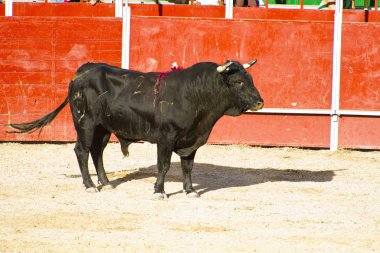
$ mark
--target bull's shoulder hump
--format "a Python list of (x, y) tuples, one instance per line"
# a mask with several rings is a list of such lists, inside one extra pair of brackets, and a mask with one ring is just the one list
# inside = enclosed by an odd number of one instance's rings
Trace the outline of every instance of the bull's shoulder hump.
[(211, 73), (215, 71), (219, 65), (213, 62), (199, 62), (183, 70), (186, 73), (191, 75), (194, 74), (207, 73)]
[(211, 62), (198, 62), (200, 63), (196, 63), (190, 67), (188, 68), (213, 68), (219, 66), (217, 63)]
[(77, 69), (77, 73), (78, 73), (91, 70), (91, 69), (106, 68), (111, 68), (115, 67), (105, 63), (98, 63), (88, 62), (82, 65)]

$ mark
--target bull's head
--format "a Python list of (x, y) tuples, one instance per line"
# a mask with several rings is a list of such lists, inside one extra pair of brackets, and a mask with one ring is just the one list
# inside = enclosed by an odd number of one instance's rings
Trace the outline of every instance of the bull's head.
[(232, 116), (237, 116), (248, 110), (256, 111), (262, 109), (264, 102), (254, 84), (251, 75), (245, 70), (255, 64), (256, 60), (250, 62), (243, 65), (236, 61), (228, 61), (223, 65), (217, 67), (217, 70), (223, 77), (224, 82), (227, 84), (230, 94), (232, 103), (229, 108), (224, 114)]

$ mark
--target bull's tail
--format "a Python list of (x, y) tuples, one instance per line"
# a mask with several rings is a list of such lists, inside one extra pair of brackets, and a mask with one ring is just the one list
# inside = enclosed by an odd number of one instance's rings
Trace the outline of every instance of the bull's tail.
[(10, 131), (6, 131), (9, 133), (31, 133), (39, 129), (41, 129), (54, 120), (54, 119), (58, 114), (66, 105), (69, 101), (69, 97), (67, 96), (66, 98), (60, 106), (50, 113), (39, 119), (34, 121), (30, 122), (23, 123), (9, 124), (9, 126), (18, 130)]

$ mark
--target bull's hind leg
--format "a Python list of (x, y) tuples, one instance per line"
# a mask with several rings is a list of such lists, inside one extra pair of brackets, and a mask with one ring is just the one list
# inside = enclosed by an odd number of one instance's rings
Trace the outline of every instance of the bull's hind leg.
[(100, 126), (98, 126), (95, 131), (90, 151), (93, 161), (98, 177), (98, 182), (102, 185), (102, 189), (111, 188), (113, 188), (108, 179), (104, 168), (103, 159), (103, 152), (108, 143), (111, 134), (107, 130)]
[(94, 192), (98, 191), (90, 176), (88, 168), (89, 147), (78, 138), (77, 142), (75, 146), (74, 150), (76, 154), (78, 162), (80, 168), (84, 186), (85, 186), (87, 192)]
[(90, 124), (86, 124), (87, 128), (82, 128), (76, 127), (77, 131), (77, 141), (74, 150), (76, 154), (82, 177), (84, 186), (88, 192), (97, 192), (98, 190), (96, 186), (93, 182), (90, 176), (88, 166), (88, 161), (90, 149), (92, 145), (94, 134), (94, 127)]

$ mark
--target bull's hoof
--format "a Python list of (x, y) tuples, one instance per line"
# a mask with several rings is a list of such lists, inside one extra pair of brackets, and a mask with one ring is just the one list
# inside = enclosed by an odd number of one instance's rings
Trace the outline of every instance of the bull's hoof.
[(195, 191), (193, 191), (186, 194), (186, 196), (190, 198), (198, 198), (201, 196)]
[(168, 196), (164, 193), (155, 193), (154, 192), (153, 197), (152, 199), (155, 200), (164, 200), (168, 199)]
[(105, 190), (111, 190), (115, 188), (114, 186), (109, 183), (110, 184), (101, 185), (100, 188), (102, 191)]
[(99, 191), (97, 187), (89, 187), (85, 189), (87, 193), (94, 193), (99, 192)]

